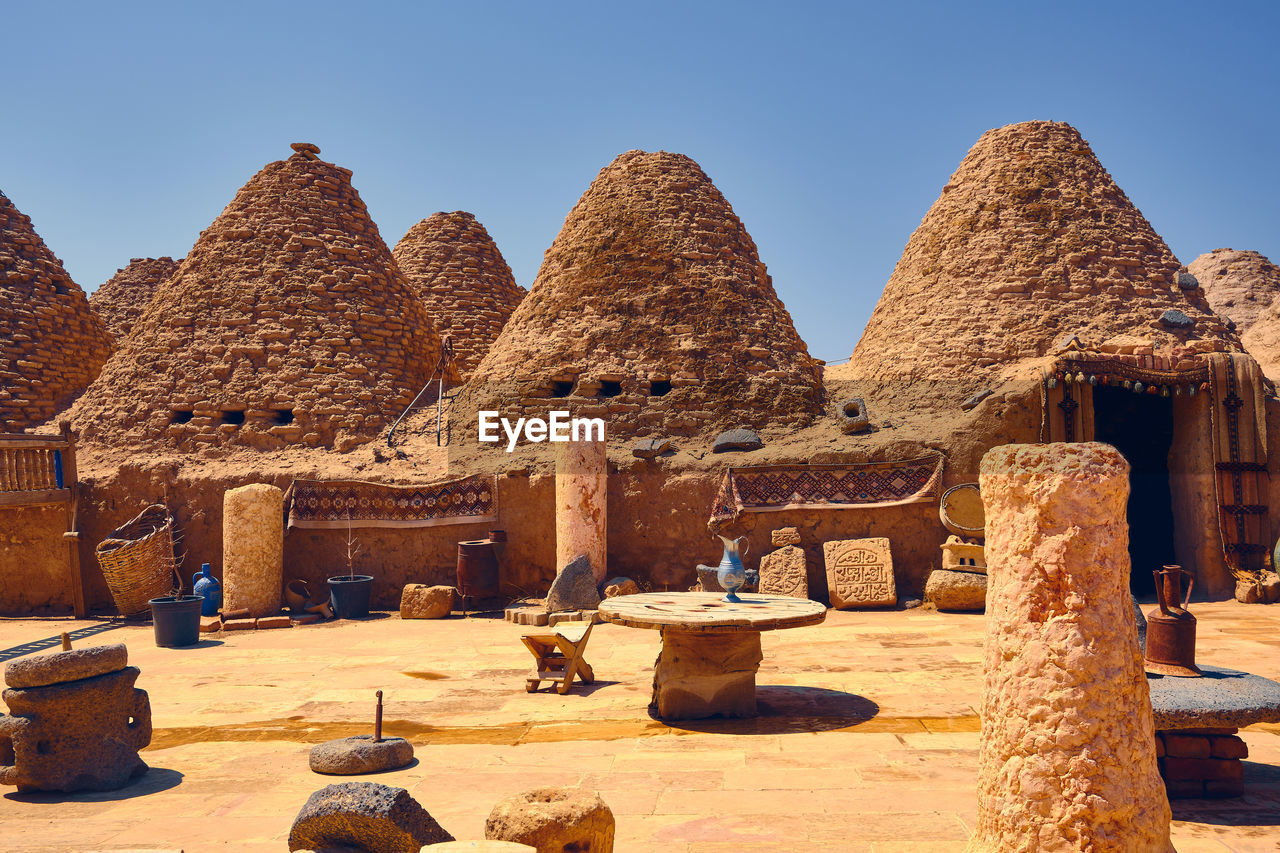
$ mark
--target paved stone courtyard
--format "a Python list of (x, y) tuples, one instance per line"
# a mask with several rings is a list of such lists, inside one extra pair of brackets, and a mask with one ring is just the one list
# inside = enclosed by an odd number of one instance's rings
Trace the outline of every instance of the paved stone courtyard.
[[(517, 638), (524, 628), (487, 616), (404, 622), (393, 616), (303, 628), (215, 635), (190, 649), (157, 649), (149, 627), (112, 627), (76, 645), (125, 641), (153, 705), (155, 736), (142, 758), (153, 768), (140, 782), (119, 791), (100, 794), (19, 795), (9, 788), (0, 801), (0, 847), (15, 851), (282, 851), (293, 818), (311, 792), (341, 778), (315, 776), (306, 766), (311, 744), (370, 730), (376, 689), (386, 692), (386, 733), (411, 739), (418, 759), (410, 768), (363, 778), (405, 788), (458, 839), (482, 839), (485, 818), (498, 800), (536, 786), (580, 784), (598, 790), (616, 815), (618, 853), (637, 851), (913, 851), (962, 851), (974, 819), (981, 680), (982, 616), (913, 611), (830, 613), (824, 625), (764, 634), (759, 719), (666, 725), (646, 714), (658, 633), (602, 624), (595, 627), (587, 652), (598, 681), (564, 696), (523, 691), (532, 660)], [(1275, 851), (1280, 840), (1280, 726), (1260, 725), (1241, 731), (1250, 749), (1242, 800), (1173, 801), (1173, 840), (1179, 851)], [(1199, 660), (1280, 679), (1280, 608), (1226, 602), (1197, 605)], [(51, 619), (2, 619), (1, 650), (100, 623)]]

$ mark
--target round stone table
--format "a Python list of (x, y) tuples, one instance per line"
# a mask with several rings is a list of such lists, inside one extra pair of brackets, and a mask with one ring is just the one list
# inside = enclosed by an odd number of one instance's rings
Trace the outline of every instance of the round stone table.
[(660, 630), (662, 647), (654, 668), (653, 698), (649, 710), (661, 720), (697, 719), (714, 716), (745, 717), (756, 716), (755, 677), (762, 656), (760, 636), (762, 631), (816, 625), (825, 620), (826, 606), (807, 599), (770, 595), (740, 594), (740, 603), (724, 602), (720, 593), (689, 592), (681, 593), (647, 593), (610, 598), (600, 603), (598, 614), (603, 620), (624, 626)]
[(1156, 731), (1159, 765), (1170, 798), (1230, 797), (1243, 795), (1243, 767), (1240, 760), (1248, 756), (1247, 745), (1237, 735), (1237, 729), (1257, 723), (1280, 723), (1280, 683), (1247, 672), (1200, 664), (1203, 678), (1147, 675)]

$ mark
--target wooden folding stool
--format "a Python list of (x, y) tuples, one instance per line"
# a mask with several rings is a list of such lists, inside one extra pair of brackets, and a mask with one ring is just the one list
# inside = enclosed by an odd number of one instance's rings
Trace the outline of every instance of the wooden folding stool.
[(565, 628), (548, 633), (525, 634), (520, 638), (535, 658), (536, 675), (526, 680), (526, 690), (531, 693), (536, 691), (543, 680), (553, 681), (557, 692), (562, 695), (568, 693), (576, 676), (586, 685), (594, 682), (593, 670), (583, 657), (593, 625), (589, 622), (584, 629)]

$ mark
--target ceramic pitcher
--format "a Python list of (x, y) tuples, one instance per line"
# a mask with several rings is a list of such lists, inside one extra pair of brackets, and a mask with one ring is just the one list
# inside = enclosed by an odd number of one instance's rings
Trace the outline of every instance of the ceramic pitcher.
[(736, 593), (745, 583), (745, 570), (741, 556), (746, 554), (749, 543), (744, 535), (733, 540), (723, 536), (719, 536), (724, 546), (724, 551), (717, 573), (717, 579), (721, 586), (727, 592), (722, 601), (734, 603), (741, 602)]

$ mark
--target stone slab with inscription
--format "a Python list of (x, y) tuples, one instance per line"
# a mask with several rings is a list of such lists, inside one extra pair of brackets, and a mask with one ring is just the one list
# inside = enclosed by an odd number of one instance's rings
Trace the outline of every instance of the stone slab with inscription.
[(839, 610), (896, 606), (897, 599), (889, 539), (881, 537), (872, 538), (828, 541), (823, 544), (823, 548), (831, 606)]

